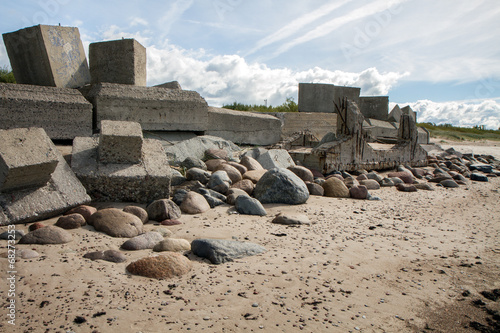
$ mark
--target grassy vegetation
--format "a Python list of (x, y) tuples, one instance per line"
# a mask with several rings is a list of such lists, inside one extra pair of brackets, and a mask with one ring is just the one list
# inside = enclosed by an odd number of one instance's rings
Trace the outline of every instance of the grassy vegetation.
[(10, 70), (5, 66), (1, 68), (0, 69), (0, 82), (3, 83), (16, 83), (14, 76), (12, 71), (8, 71)]
[(449, 124), (438, 125), (431, 123), (419, 123), (418, 126), (427, 128), (426, 129), (430, 132), (430, 136), (434, 138), (441, 138), (446, 140), (461, 141), (467, 141), (490, 140), (500, 141), (500, 128), (497, 130), (489, 130), (485, 129), (480, 126), (476, 126), (472, 128), (468, 128), (456, 127)]
[(298, 112), (298, 106), (296, 102), (290, 97), (285, 99), (287, 100), (281, 105), (274, 107), (273, 106), (259, 105), (253, 104), (255, 105), (244, 104), (235, 102), (232, 104), (223, 105), (222, 107), (224, 108), (241, 111), (265, 112)]

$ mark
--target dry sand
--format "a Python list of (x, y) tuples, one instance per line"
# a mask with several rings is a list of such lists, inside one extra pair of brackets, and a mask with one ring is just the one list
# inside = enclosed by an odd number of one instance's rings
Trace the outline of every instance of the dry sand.
[[(306, 204), (296, 206), (264, 205), (270, 215), (263, 217), (230, 214), (230, 206), (225, 205), (196, 216), (182, 215), (182, 225), (167, 228), (173, 231), (176, 239), (214, 238), (246, 240), (266, 246), (267, 253), (215, 266), (188, 253), (194, 264), (191, 272), (181, 278), (160, 281), (128, 274), (125, 268), (131, 261), (155, 254), (150, 250), (127, 252), (128, 261), (120, 264), (83, 259), (85, 252), (118, 248), (126, 239), (112, 238), (89, 227), (70, 231), (75, 240), (65, 245), (16, 245), (16, 249), (35, 249), (42, 257), (29, 260), (18, 259), (16, 263), (16, 327), (7, 323), (7, 259), (1, 258), (1, 332), (180, 332), (184, 331), (233, 332), (419, 332), (469, 332), (475, 330), (467, 328), (472, 320), (486, 325), (486, 313), (471, 303), (480, 298), (491, 310), (500, 310), (500, 303), (487, 300), (479, 292), (500, 288), (500, 178), (486, 183), (471, 182), (457, 189), (436, 188), (433, 192), (402, 193), (392, 187), (370, 192), (383, 200), (375, 201), (311, 197)], [(281, 212), (307, 214), (314, 224), (310, 226), (288, 227), (271, 224), (273, 216)], [(100, 204), (95, 207), (122, 207), (126, 204)], [(159, 227), (150, 221), (144, 228), (148, 231)], [(6, 252), (7, 241), (0, 241), (0, 252)], [(79, 325), (73, 321), (79, 316), (87, 320)], [(17, 229), (27, 231), (28, 225), (16, 225)], [(52, 225), (57, 218), (43, 222)]]

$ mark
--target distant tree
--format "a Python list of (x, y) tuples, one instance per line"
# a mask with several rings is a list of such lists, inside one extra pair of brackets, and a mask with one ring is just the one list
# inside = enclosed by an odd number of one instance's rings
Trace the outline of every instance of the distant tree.
[(8, 70), (7, 66), (3, 66), (5, 67), (0, 68), (0, 82), (3, 83), (16, 83), (13, 73), (13, 72)]

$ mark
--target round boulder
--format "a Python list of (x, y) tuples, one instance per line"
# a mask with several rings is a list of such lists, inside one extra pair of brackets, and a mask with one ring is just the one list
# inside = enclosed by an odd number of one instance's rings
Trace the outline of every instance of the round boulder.
[(188, 214), (199, 214), (207, 211), (211, 208), (204, 196), (196, 192), (191, 191), (188, 192), (180, 206), (181, 212)]
[(305, 182), (313, 182), (314, 180), (314, 176), (312, 172), (308, 169), (306, 167), (300, 166), (291, 166), (287, 168), (295, 174)]
[(359, 199), (363, 200), (368, 198), (369, 194), (367, 187), (364, 185), (360, 185), (358, 186), (353, 186), (349, 189), (350, 197), (354, 199)]
[(156, 232), (146, 232), (146, 233), (139, 235), (128, 240), (122, 244), (121, 248), (133, 251), (138, 250), (151, 249), (158, 243), (164, 239), (160, 233)]
[(166, 252), (164, 251), (173, 252), (177, 252), (190, 251), (191, 249), (191, 243), (188, 241), (184, 239), (178, 239), (168, 238), (161, 241), (154, 246), (153, 251), (158, 252)]
[(95, 207), (94, 207), (86, 205), (82, 205), (75, 207), (65, 213), (64, 215), (68, 215), (77, 213), (78, 214), (82, 215), (87, 223), (91, 215), (98, 211), (97, 210)]
[(365, 179), (367, 180), (362, 180), (358, 183), (360, 183), (360, 185), (364, 185), (369, 190), (376, 190), (380, 189), (380, 184), (376, 180), (370, 179)]
[(256, 170), (252, 170), (248, 171), (243, 175), (243, 179), (247, 179), (252, 181), (255, 185), (258, 182), (267, 171), (268, 170), (263, 169), (260, 169)]
[(242, 180), (242, 175), (238, 169), (237, 169), (233, 166), (227, 163), (223, 163), (225, 164), (221, 164), (217, 169), (217, 171), (225, 171), (233, 184), (238, 182), (238, 181)]
[(146, 208), (149, 218), (150, 219), (158, 222), (169, 219), (177, 219), (181, 217), (181, 211), (179, 207), (172, 200), (166, 199), (161, 199), (153, 202)]
[(106, 209), (100, 210), (92, 215), (89, 220), (89, 224), (93, 225), (97, 231), (101, 231), (113, 237), (118, 237), (129, 238), (134, 237), (142, 233), (143, 229), (143, 222), (138, 217), (134, 215), (115, 208), (110, 208)]
[(344, 182), (339, 179), (335, 177), (330, 177), (332, 178), (329, 178), (323, 183), (324, 195), (328, 197), (345, 198), (349, 198), (350, 196), (348, 187), (344, 184)]
[(319, 196), (323, 196), (324, 194), (324, 190), (322, 186), (316, 183), (311, 182), (307, 182), (306, 185), (309, 191), (310, 195)]
[(58, 227), (65, 229), (76, 229), (86, 225), (86, 223), (85, 219), (82, 215), (78, 213), (73, 213), (75, 214), (71, 214), (60, 217), (55, 224)]
[(210, 159), (205, 162), (206, 165), (208, 170), (209, 171), (213, 172), (217, 170), (217, 169), (221, 164), (225, 163), (225, 160), (219, 159)]
[(123, 208), (123, 210), (124, 212), (132, 214), (136, 216), (145, 224), (149, 221), (148, 214), (146, 210), (140, 207), (136, 206), (127, 206)]
[(198, 181), (203, 184), (207, 184), (209, 180), (211, 175), (208, 171), (198, 168), (195, 167), (188, 170), (187, 169), (186, 175), (186, 179), (189, 181)]
[(257, 170), (264, 170), (264, 169), (260, 163), (257, 160), (250, 156), (243, 156), (241, 159), (240, 164), (246, 167), (248, 171)]
[(231, 188), (235, 188), (240, 189), (246, 192), (250, 195), (251, 195), (255, 187), (255, 185), (251, 180), (247, 179), (244, 179), (240, 181), (234, 184), (233, 184)]
[(268, 214), (262, 205), (257, 199), (245, 195), (241, 195), (236, 198), (235, 203), (235, 207), (238, 213), (246, 215), (251, 215), (264, 216)]
[(72, 241), (73, 239), (70, 233), (63, 229), (59, 227), (55, 226), (47, 226), (32, 231), (25, 235), (19, 240), (19, 244), (62, 244), (67, 243)]
[(167, 252), (159, 256), (143, 258), (128, 265), (126, 269), (132, 274), (158, 279), (167, 279), (175, 277), (179, 277), (189, 272), (193, 266), (190, 260), (181, 254), (172, 252)]
[(254, 190), (253, 195), (262, 203), (275, 203), (290, 204), (292, 205), (305, 203), (309, 197), (309, 192), (305, 183), (299, 177), (289, 170), (282, 168), (275, 168), (266, 172), (258, 182)]

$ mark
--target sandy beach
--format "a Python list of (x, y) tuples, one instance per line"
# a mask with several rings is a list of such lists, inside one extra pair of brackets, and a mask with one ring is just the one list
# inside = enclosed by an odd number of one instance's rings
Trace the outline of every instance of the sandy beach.
[[(17, 259), (15, 263), (15, 287), (16, 299), (15, 326), (8, 323), (8, 258), (0, 258), (2, 282), (0, 286), (2, 314), (0, 332), (180, 332), (184, 331), (237, 332), (474, 332), (474, 321), (485, 326), (493, 311), (500, 311), (500, 303), (486, 298), (480, 293), (500, 288), (500, 179), (491, 177), (488, 183), (470, 182), (453, 190), (435, 186), (435, 191), (399, 192), (393, 187), (369, 191), (381, 201), (310, 197), (306, 204), (294, 206), (280, 205), (264, 205), (269, 215), (262, 217), (236, 214), (230, 205), (222, 205), (199, 215), (182, 215), (181, 225), (165, 227), (151, 221), (144, 226), (145, 232), (163, 228), (171, 230), (174, 237), (190, 241), (200, 238), (232, 239), (257, 243), (268, 249), (265, 253), (217, 265), (186, 252), (193, 264), (192, 270), (181, 278), (158, 280), (132, 275), (125, 268), (133, 260), (158, 254), (150, 250), (124, 251), (128, 261), (120, 263), (86, 260), (83, 255), (92, 251), (112, 249), (118, 250), (126, 239), (111, 237), (88, 226), (70, 231), (74, 241), (61, 245), (32, 245), (16, 244), (16, 250), (33, 249), (42, 256), (34, 259)], [(313, 224), (294, 227), (272, 224), (273, 217), (280, 212), (306, 214)], [(127, 203), (93, 203), (96, 208), (112, 207), (123, 208)], [(7, 241), (1, 240), (0, 252), (7, 252)], [(28, 225), (15, 225), (18, 230), (28, 231)], [(55, 224), (57, 217), (43, 222), (47, 225)]]

